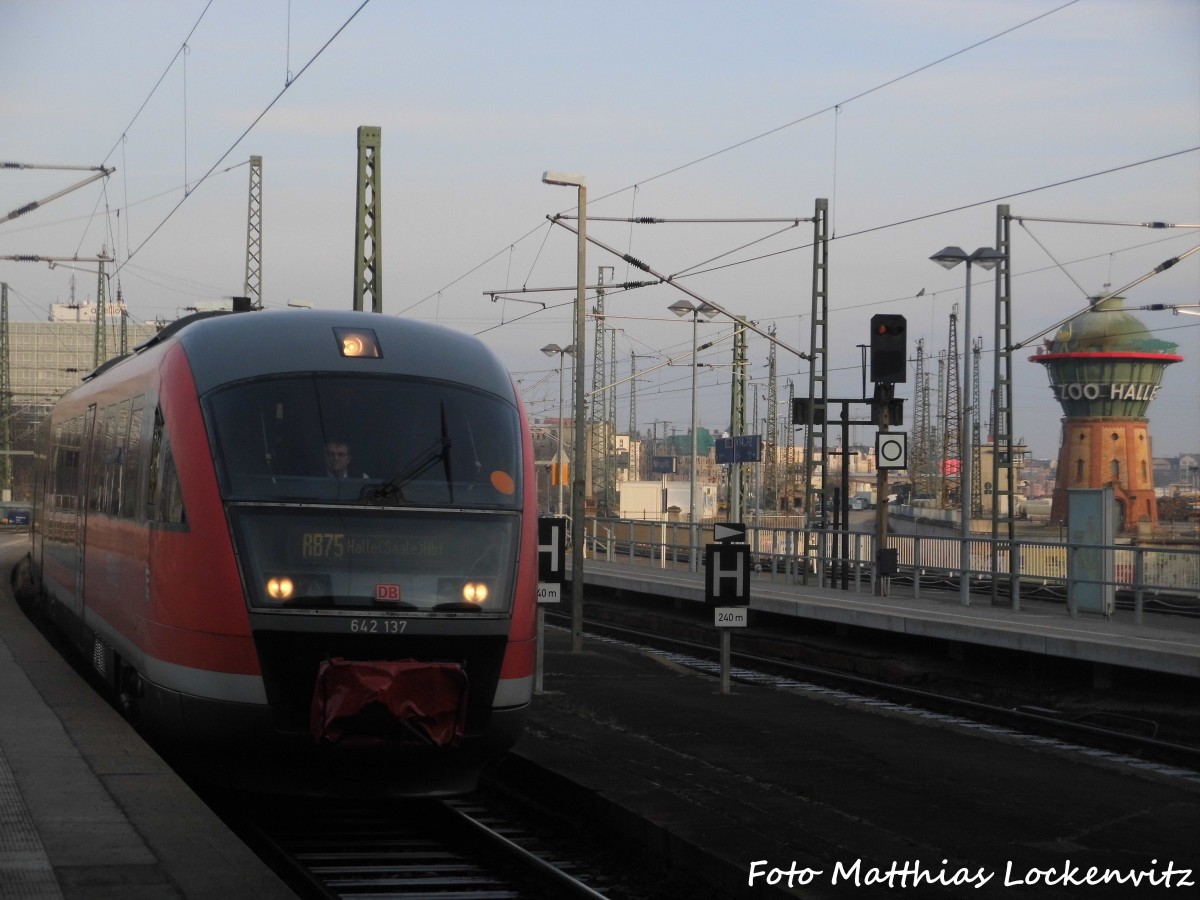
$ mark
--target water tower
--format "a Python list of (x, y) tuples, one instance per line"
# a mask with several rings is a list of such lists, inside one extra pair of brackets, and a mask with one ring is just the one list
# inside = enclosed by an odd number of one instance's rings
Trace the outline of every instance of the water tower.
[(1182, 359), (1175, 344), (1152, 337), (1140, 321), (1122, 308), (1122, 297), (1092, 298), (1092, 309), (1071, 320), (1029, 360), (1045, 365), (1053, 391), (1064, 413), (1051, 520), (1061, 525), (1067, 513), (1067, 489), (1112, 486), (1116, 504), (1116, 526), (1125, 532), (1136, 529), (1140, 521), (1157, 522), (1147, 409), (1159, 390), (1165, 367)]

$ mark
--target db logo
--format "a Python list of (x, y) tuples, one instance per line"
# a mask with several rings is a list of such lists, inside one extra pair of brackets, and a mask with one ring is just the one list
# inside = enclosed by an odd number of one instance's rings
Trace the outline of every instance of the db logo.
[(377, 584), (375, 588), (374, 600), (384, 602), (399, 602), (401, 598), (401, 590), (399, 584)]

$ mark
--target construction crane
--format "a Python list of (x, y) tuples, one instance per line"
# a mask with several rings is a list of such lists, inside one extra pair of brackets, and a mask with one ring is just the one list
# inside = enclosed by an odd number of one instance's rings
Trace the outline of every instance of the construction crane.
[(90, 171), (96, 173), (64, 189), (39, 200), (32, 201), (10, 212), (0, 219), (1, 223), (17, 218), (28, 213), (73, 191), (115, 172), (115, 168), (100, 166), (78, 166), (39, 164), (31, 164), (12, 162), (0, 162), (0, 169), (11, 170), (37, 169), (48, 170)]

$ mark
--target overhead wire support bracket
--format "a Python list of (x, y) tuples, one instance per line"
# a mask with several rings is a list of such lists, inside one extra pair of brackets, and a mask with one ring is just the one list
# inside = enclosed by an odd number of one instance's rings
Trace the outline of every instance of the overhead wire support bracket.
[(31, 168), (54, 169), (68, 169), (94, 171), (93, 175), (78, 182), (62, 190), (41, 199), (33, 201), (10, 212), (0, 219), (1, 223), (17, 218), (30, 212), (71, 192), (85, 186), (98, 179), (106, 177), (116, 171), (115, 168), (103, 167), (42, 166), (29, 164), (11, 163), (0, 163), (0, 168), (25, 169)]
[(59, 263), (99, 263), (112, 262), (114, 258), (104, 253), (95, 256), (85, 257), (77, 256), (45, 256), (34, 254), (21, 254), (0, 256), (0, 260), (22, 262), (46, 262), (52, 269)]
[[(760, 335), (779, 347), (804, 360), (811, 360), (811, 356), (796, 349), (751, 321), (730, 312), (723, 307), (684, 286), (672, 281), (672, 277), (658, 272), (645, 263), (612, 247), (590, 235), (585, 235), (586, 241), (599, 247), (637, 268), (655, 277), (662, 283), (671, 285), (699, 302), (707, 304), (736, 323)], [(547, 220), (578, 235), (578, 229), (564, 222), (561, 215), (547, 215)]]
[[(785, 224), (799, 225), (801, 223), (810, 223), (814, 221), (814, 217), (754, 218), (678, 218), (640, 217), (612, 217), (594, 216), (588, 215), (588, 221), (598, 221), (637, 224)], [(578, 219), (577, 215), (562, 214), (551, 218), (572, 219)]]
[[(483, 294), (492, 297), (503, 297), (511, 294), (530, 293), (577, 291), (577, 286), (559, 287), (527, 288), (529, 287), (483, 290)], [(586, 285), (585, 290), (597, 290), (600, 286), (610, 290), (615, 289), (629, 290), (660, 284), (659, 280), (652, 281), (637, 281), (616, 283), (601, 285)]]
[(1013, 216), (1012, 219), (1022, 224), (1027, 221), (1048, 223), (1140, 227), (1154, 229), (1181, 228), (1189, 229), (1200, 228), (1200, 224), (1178, 223), (1171, 223), (1158, 221), (1144, 222), (1134, 222), (1099, 220), (1085, 220), (1043, 217)]

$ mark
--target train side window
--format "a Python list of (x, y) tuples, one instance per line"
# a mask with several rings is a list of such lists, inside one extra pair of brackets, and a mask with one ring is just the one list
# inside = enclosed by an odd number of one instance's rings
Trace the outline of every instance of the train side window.
[(155, 412), (149, 459), (147, 492), (146, 497), (146, 519), (152, 522), (157, 520), (158, 498), (162, 444), (164, 436), (164, 424), (160, 408), (156, 407)]
[(135, 519), (137, 515), (142, 470), (141, 429), (144, 396), (138, 396), (132, 402), (125, 454), (119, 515), (124, 518)]
[(52, 464), (50, 492), (52, 508), (61, 511), (75, 510), (79, 484), (80, 456), (80, 443), (83, 424), (82, 416), (61, 424), (55, 428), (54, 446), (52, 452)]
[(106, 407), (98, 418), (93, 449), (90, 507), (93, 511), (115, 516), (120, 514), (125, 468), (125, 457), (128, 435), (131, 401), (126, 400)]
[(104, 462), (106, 432), (112, 422), (101, 413), (98, 413), (93, 423), (90, 443), (85, 441), (90, 458), (88, 466), (89, 474), (87, 485), (87, 506), (90, 511), (99, 512), (102, 508), (102, 500), (105, 490), (105, 478), (106, 472)]
[(176, 468), (160, 407), (156, 408), (151, 450), (149, 483), (147, 497), (147, 517), (150, 521), (179, 524), (186, 523), (186, 516)]
[(164, 458), (162, 468), (162, 499), (160, 505), (160, 512), (162, 516), (162, 521), (173, 524), (184, 524), (186, 520), (182, 494), (179, 482), (178, 474), (168, 441), (164, 445)]
[(109, 467), (109, 483), (110, 491), (107, 501), (107, 510), (111, 515), (120, 516), (122, 497), (124, 493), (125, 462), (127, 453), (131, 405), (131, 400), (127, 399), (117, 405), (115, 416), (115, 428), (112, 444), (107, 457), (107, 463)]

